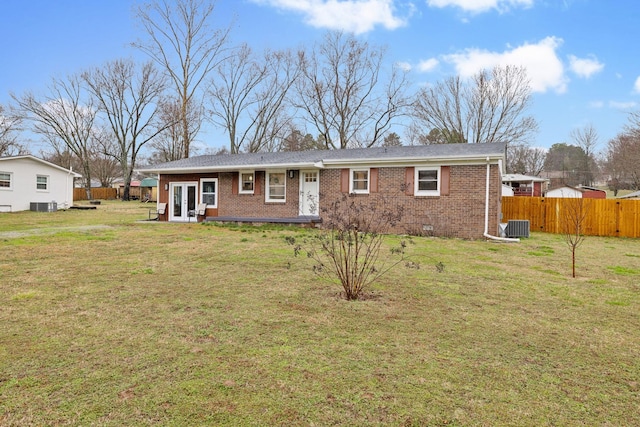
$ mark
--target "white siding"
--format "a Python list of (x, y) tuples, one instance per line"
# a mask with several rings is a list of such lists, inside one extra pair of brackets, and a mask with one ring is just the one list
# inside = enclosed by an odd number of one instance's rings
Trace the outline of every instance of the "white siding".
[(562, 187), (549, 191), (546, 193), (546, 197), (553, 198), (582, 198), (582, 192), (578, 190), (572, 188), (566, 187)]
[[(31, 202), (49, 203), (56, 202), (59, 209), (69, 208), (73, 203), (73, 179), (76, 174), (30, 157), (18, 157), (16, 158), (7, 158), (0, 160), (0, 172), (11, 173), (11, 188), (0, 188), (0, 211), (18, 211), (29, 210)], [(37, 176), (47, 176), (47, 190), (41, 190), (37, 189)]]

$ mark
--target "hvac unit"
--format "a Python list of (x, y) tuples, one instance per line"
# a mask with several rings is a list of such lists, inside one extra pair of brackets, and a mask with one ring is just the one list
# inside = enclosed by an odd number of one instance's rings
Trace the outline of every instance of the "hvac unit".
[(57, 210), (57, 203), (55, 202), (31, 202), (30, 205), (30, 211), (41, 212), (56, 212)]
[(530, 234), (530, 225), (529, 220), (509, 220), (506, 227), (505, 232), (506, 236), (510, 238), (517, 237), (523, 237), (528, 238)]

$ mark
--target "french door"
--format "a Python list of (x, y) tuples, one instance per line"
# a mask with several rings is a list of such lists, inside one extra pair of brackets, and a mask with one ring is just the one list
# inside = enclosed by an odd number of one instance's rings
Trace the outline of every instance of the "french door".
[(184, 222), (189, 221), (195, 210), (197, 205), (197, 182), (172, 182), (170, 186), (169, 221)]

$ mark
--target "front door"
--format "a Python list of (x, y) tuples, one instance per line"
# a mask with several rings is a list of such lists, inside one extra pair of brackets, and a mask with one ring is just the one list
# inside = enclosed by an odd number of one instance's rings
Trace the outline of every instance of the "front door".
[(299, 205), (300, 215), (305, 216), (319, 216), (319, 171), (300, 171), (300, 200)]
[(194, 214), (197, 203), (197, 183), (193, 182), (175, 182), (170, 184), (170, 193), (171, 197), (169, 205), (169, 221), (189, 221)]

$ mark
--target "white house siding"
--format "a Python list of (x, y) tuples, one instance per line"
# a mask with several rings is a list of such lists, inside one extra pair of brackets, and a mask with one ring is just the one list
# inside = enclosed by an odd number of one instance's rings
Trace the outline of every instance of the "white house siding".
[[(70, 207), (73, 203), (73, 178), (80, 176), (73, 172), (36, 158), (29, 156), (21, 156), (17, 157), (0, 159), (0, 173), (11, 173), (11, 188), (0, 187), (0, 212), (29, 210), (31, 202), (47, 203), (56, 202), (58, 209), (64, 209)], [(37, 189), (37, 176), (47, 176), (47, 190), (41, 190)]]
[(581, 191), (573, 188), (566, 187), (563, 187), (551, 190), (546, 193), (546, 197), (553, 198), (582, 198), (583, 195)]

